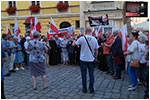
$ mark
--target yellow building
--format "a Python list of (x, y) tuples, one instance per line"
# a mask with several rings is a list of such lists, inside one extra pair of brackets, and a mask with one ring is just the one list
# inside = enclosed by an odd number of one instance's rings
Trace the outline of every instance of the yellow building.
[[(65, 27), (66, 23), (68, 26), (68, 24), (72, 26), (74, 25), (76, 29), (75, 30), (77, 34), (79, 31), (80, 25), (80, 1), (69, 1), (67, 2), (69, 6), (66, 10), (62, 11), (59, 11), (57, 8), (57, 4), (61, 2), (59, 1), (1, 1), (1, 33), (6, 33), (6, 25), (7, 23), (12, 33), (15, 21), (15, 15), (17, 18), (18, 25), (21, 31), (21, 35), (22, 35), (26, 32), (27, 28), (25, 24), (24, 23), (27, 18), (31, 16), (35, 16), (37, 17), (39, 22), (40, 22), (42, 27), (41, 31), (42, 35), (45, 35), (46, 33), (46, 28), (50, 23), (50, 17), (52, 17), (55, 23), (59, 29)], [(32, 13), (29, 8), (33, 5), (39, 5), (40, 7), (40, 11), (37, 13)], [(7, 8), (11, 7), (14, 6), (16, 7), (16, 11), (15, 14), (11, 15), (12, 14), (8, 14)]]

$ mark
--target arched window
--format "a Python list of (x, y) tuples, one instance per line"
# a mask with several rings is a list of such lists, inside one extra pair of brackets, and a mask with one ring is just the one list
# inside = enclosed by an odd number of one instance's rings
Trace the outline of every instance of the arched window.
[(71, 26), (72, 25), (68, 22), (62, 22), (59, 27), (61, 28), (59, 29), (63, 28), (66, 28)]

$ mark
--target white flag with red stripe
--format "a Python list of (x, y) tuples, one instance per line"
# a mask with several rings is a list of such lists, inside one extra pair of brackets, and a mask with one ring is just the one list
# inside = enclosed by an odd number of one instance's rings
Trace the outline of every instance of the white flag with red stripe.
[(6, 33), (7, 37), (8, 35), (12, 35), (11, 34), (10, 30), (7, 23), (6, 25)]
[(126, 24), (122, 26), (120, 30), (119, 36), (121, 37), (122, 43), (122, 48), (124, 52), (127, 51), (128, 45), (127, 32), (127, 24)]
[(18, 38), (18, 41), (20, 41), (20, 34), (21, 32), (18, 26), (17, 19), (15, 16), (15, 23), (14, 32), (15, 36), (19, 37)]
[(36, 16), (35, 18), (34, 27), (34, 31), (32, 32), (37, 32), (35, 31), (40, 32), (41, 28), (40, 22), (38, 20)]
[(54, 33), (52, 33), (50, 28), (48, 26), (47, 29), (47, 36), (48, 40), (53, 34), (54, 36)]
[(67, 32), (67, 33), (69, 36), (74, 37), (75, 33), (75, 26), (73, 26), (66, 28)]
[(51, 30), (55, 32), (57, 35), (59, 33), (58, 29), (53, 19), (52, 18), (51, 16), (51, 22), (50, 26)]
[(97, 37), (98, 37), (99, 34), (101, 34), (101, 24), (98, 29), (99, 30), (95, 32)]
[(34, 27), (32, 23), (32, 18), (30, 21), (30, 37), (34, 36), (33, 35), (33, 33), (34, 29), (33, 31)]

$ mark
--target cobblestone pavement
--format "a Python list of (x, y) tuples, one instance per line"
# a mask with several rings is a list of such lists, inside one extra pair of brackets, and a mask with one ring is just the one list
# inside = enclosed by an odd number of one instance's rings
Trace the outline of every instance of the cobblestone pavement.
[(82, 93), (81, 77), (80, 74), (80, 70), (79, 66), (70, 66), (58, 65), (56, 66), (50, 66), (46, 68), (47, 70), (47, 82), (48, 88), (43, 90), (43, 86), (42, 81), (40, 77), (38, 77), (37, 84), (38, 90), (35, 91), (31, 88), (33, 87), (32, 82), (32, 78), (31, 78), (29, 70), (27, 69), (23, 71), (21, 70), (12, 74), (10, 77), (5, 77), (5, 94), (7, 98), (12, 99), (112, 99), (110, 98), (117, 99), (129, 99), (127, 98), (134, 99), (138, 99), (138, 98), (142, 99), (144, 95), (144, 86), (138, 86), (138, 88), (134, 91), (128, 92), (129, 78), (125, 72), (122, 73), (122, 79), (120, 80), (113, 80), (111, 76), (106, 74), (106, 72), (103, 72), (95, 68), (95, 93), (91, 94), (90, 95), (89, 90), (87, 94)]

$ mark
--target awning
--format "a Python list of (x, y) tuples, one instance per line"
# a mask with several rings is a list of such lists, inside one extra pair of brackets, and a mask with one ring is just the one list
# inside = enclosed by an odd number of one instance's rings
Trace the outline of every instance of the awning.
[(144, 31), (149, 31), (149, 23), (150, 22), (146, 21), (138, 24), (133, 25), (133, 29), (135, 30)]
[(27, 17), (24, 23), (25, 24), (30, 24), (31, 22), (32, 19), (32, 23), (33, 25), (35, 21), (35, 17), (31, 16), (29, 17)]

